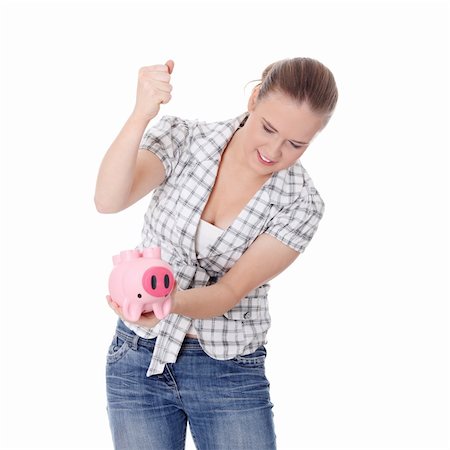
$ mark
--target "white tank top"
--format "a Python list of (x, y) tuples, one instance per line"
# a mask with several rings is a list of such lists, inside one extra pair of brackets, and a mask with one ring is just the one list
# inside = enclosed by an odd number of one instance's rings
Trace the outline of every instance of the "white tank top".
[[(202, 219), (200, 219), (199, 225), (197, 231), (195, 242), (197, 257), (202, 257), (206, 256), (207, 252), (207, 246), (217, 239), (224, 231), (224, 230)], [(197, 335), (196, 331), (192, 324), (186, 334)]]
[(201, 258), (207, 255), (207, 246), (217, 239), (224, 231), (224, 230), (202, 219), (200, 219), (199, 225), (197, 230), (196, 239), (196, 246), (197, 256)]

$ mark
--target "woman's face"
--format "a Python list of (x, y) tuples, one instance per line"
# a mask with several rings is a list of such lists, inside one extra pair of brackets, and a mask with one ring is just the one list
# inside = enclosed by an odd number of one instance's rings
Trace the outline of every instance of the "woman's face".
[[(270, 176), (273, 172), (282, 170), (294, 164), (306, 150), (314, 137), (325, 125), (325, 116), (313, 113), (306, 103), (299, 105), (283, 94), (277, 93), (272, 93), (257, 104), (255, 101), (259, 88), (255, 88), (249, 100), (248, 107), (249, 115), (244, 125), (241, 129), (240, 145), (241, 151), (245, 154), (241, 155), (241, 162), (247, 165), (251, 172), (254, 172), (255, 176)], [(258, 152), (273, 163), (265, 164), (259, 157)]]

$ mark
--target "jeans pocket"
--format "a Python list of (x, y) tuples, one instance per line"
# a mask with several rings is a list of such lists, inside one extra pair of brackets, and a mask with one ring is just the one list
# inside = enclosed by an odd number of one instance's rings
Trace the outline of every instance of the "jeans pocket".
[(264, 367), (267, 352), (266, 351), (265, 346), (260, 346), (256, 351), (250, 354), (246, 355), (238, 355), (233, 358), (232, 357), (232, 361), (241, 366), (246, 367)]
[(112, 341), (108, 349), (107, 358), (107, 363), (113, 363), (118, 361), (128, 352), (131, 347), (130, 343), (119, 335), (116, 332), (113, 337)]

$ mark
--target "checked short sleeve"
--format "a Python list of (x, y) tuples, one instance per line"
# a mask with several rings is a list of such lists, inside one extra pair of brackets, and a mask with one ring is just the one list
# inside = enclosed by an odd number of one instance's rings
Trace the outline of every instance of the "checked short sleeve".
[(305, 188), (297, 199), (289, 205), (283, 207), (269, 222), (267, 227), (264, 232), (271, 235), (290, 247), (299, 252), (303, 252), (313, 237), (323, 216), (325, 207), (324, 202), (315, 188)]
[(166, 179), (170, 177), (176, 165), (180, 158), (182, 150), (187, 141), (189, 130), (187, 121), (175, 116), (163, 115), (158, 123), (146, 130), (139, 145), (139, 149), (153, 152), (163, 163), (166, 173)]

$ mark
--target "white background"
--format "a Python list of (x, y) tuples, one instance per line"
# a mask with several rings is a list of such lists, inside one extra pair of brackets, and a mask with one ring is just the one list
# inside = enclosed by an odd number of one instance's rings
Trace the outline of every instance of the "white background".
[[(297, 261), (271, 283), (270, 298), (272, 325), (268, 335), (267, 376), (270, 381), (278, 449), (448, 449), (448, 258), (449, 44), (449, 11), (444, 2), (331, 2), (232, 1), (220, 2), (2, 2), (1, 11), (1, 241), (2, 245), (1, 324), (2, 449), (112, 449), (107, 415), (104, 370), (106, 353), (118, 318), (105, 302), (113, 253), (138, 245), (149, 196), (118, 214), (99, 214), (93, 202), (99, 163), (134, 107), (138, 68), (174, 59), (172, 100), (159, 113), (211, 121), (228, 119), (246, 111), (250, 91), (268, 63), (287, 57), (310, 56), (326, 64), (334, 73), (341, 94), (334, 117), (301, 158), (326, 204), (326, 213), (313, 240)], [(189, 434), (187, 448), (195, 448)]]

